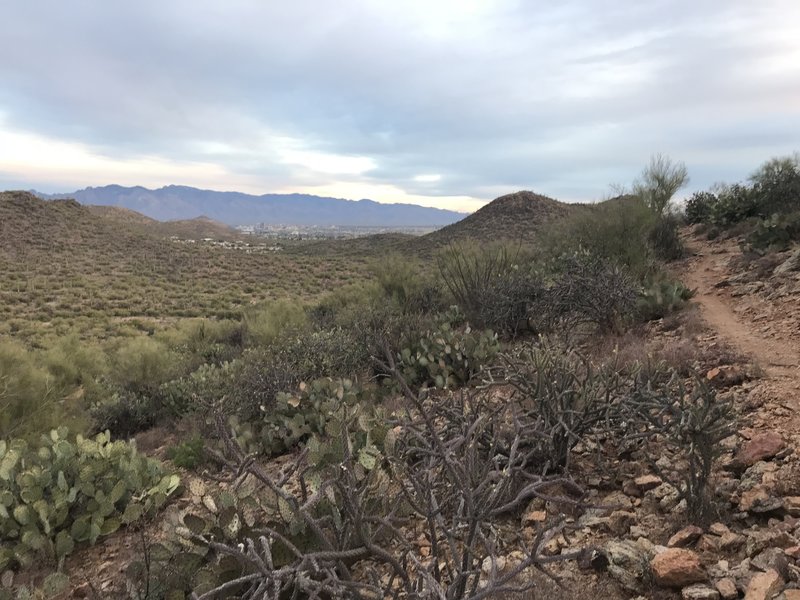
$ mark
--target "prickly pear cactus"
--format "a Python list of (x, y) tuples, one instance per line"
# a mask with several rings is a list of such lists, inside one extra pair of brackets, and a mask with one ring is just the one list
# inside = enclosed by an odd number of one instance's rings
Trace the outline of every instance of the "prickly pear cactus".
[(122, 526), (158, 510), (178, 488), (180, 483), (178, 476), (165, 473), (161, 463), (138, 454), (134, 445), (122, 441), (112, 442), (108, 431), (90, 439), (78, 435), (72, 443), (65, 427), (42, 436), (38, 444), (32, 445), (22, 440), (0, 441), (0, 542), (0, 570), (10, 566), (28, 567), (40, 556), (60, 559), (72, 552), (77, 543), (94, 544), (98, 538), (112, 533)]

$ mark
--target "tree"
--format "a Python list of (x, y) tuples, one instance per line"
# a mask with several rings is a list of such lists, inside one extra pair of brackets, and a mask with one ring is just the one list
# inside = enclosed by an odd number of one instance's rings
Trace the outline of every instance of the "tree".
[(651, 156), (650, 163), (642, 172), (641, 176), (633, 183), (633, 193), (644, 201), (646, 205), (658, 215), (663, 215), (667, 212), (671, 199), (677, 191), (688, 183), (689, 179), (687, 168), (683, 162), (673, 162), (669, 157), (659, 153)]

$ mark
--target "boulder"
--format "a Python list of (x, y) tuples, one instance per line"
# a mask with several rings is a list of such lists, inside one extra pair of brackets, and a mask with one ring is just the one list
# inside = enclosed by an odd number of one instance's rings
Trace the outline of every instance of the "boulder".
[(698, 555), (691, 550), (676, 548), (672, 548), (664, 551), (654, 557), (650, 564), (656, 583), (662, 587), (681, 588), (696, 583), (706, 581), (706, 575)]

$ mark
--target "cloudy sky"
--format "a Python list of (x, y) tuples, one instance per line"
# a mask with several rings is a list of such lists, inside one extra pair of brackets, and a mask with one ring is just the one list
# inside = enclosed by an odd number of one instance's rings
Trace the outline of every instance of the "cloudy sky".
[(0, 0), (0, 188), (32, 188), (52, 192), (113, 183), (157, 187), (171, 183), (256, 193), (292, 191), (471, 210), (502, 193), (528, 188), (566, 201), (591, 201), (607, 195), (610, 184), (630, 183), (655, 151), (687, 163), (695, 190), (716, 182), (742, 180), (765, 159), (800, 149), (800, 3), (796, 0), (517, 0), (138, 0), (132, 3), (103, 0)]

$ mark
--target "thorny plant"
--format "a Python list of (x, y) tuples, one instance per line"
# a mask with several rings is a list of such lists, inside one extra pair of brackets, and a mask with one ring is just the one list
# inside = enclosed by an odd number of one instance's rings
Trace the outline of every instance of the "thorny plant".
[[(390, 351), (380, 366), (397, 378), (407, 403), (392, 423), (393, 433), (374, 462), (364, 462), (346, 441), (351, 431), (342, 427), (343, 454), (338, 465), (321, 473), (308, 464), (308, 452), (301, 452), (291, 465), (273, 477), (251, 456), (246, 456), (231, 438), (221, 418), (218, 425), (225, 448), (223, 459), (237, 480), (252, 476), (275, 497), (283, 514), (304, 529), (314, 542), (300, 548), (278, 527), (262, 527), (242, 544), (234, 545), (196, 536), (219, 555), (233, 557), (241, 566), (241, 576), (192, 597), (196, 600), (206, 600), (234, 592), (243, 598), (397, 598), (425, 600), (473, 600), (534, 589), (533, 569), (546, 571), (548, 562), (588, 558), (590, 550), (545, 557), (544, 545), (567, 528), (563, 516), (542, 525), (532, 541), (504, 539), (497, 525), (501, 517), (523, 508), (534, 496), (565, 505), (581, 505), (584, 493), (571, 479), (542, 472), (536, 448), (527, 441), (540, 435), (538, 424), (510, 403), (497, 403), (480, 391), (464, 392), (433, 402), (412, 391), (400, 374)], [(289, 560), (278, 561), (276, 555), (278, 546), (289, 550)], [(519, 549), (519, 560), (507, 563), (500, 557)]]

